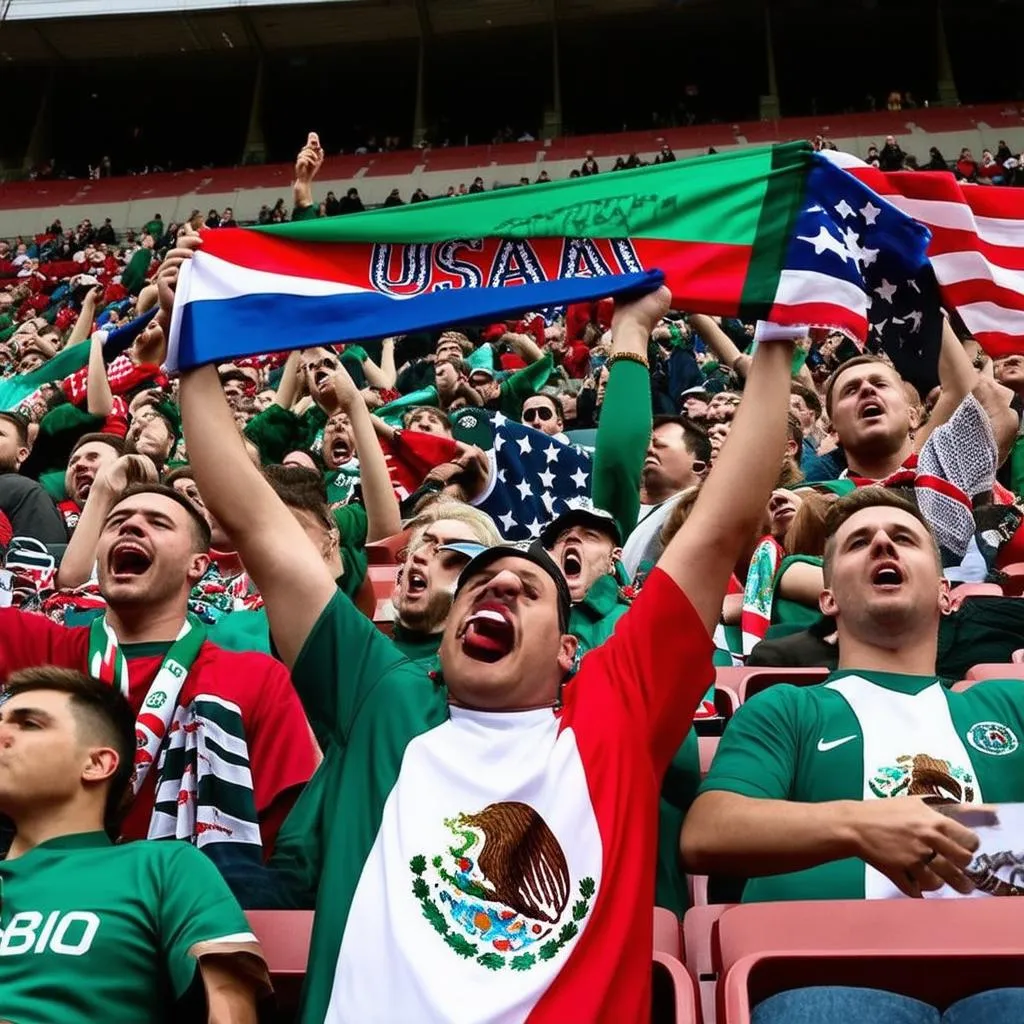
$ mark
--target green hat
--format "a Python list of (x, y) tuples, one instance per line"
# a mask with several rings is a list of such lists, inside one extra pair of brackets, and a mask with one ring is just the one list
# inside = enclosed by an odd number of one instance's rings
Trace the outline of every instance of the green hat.
[(856, 488), (856, 484), (847, 478), (825, 481), (804, 481), (793, 485), (790, 489), (794, 491), (802, 489), (812, 489), (829, 492), (840, 498), (852, 493)]
[(182, 436), (180, 410), (176, 404), (168, 399), (163, 399), (153, 405), (154, 410), (167, 424), (171, 432), (173, 440), (173, 445), (177, 445)]

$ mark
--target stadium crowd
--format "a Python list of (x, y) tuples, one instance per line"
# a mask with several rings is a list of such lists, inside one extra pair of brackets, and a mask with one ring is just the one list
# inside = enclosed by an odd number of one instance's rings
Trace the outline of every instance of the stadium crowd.
[[(0, 1019), (30, 1021), (252, 1020), (269, 979), (242, 909), (316, 909), (302, 1021), (503, 1020), (641, 1021), (649, 1018), (651, 905), (686, 912), (688, 875), (709, 875), (721, 901), (910, 897), (1019, 889), (976, 868), (977, 834), (947, 804), (1024, 801), (1024, 690), (999, 678), (953, 691), (974, 662), (1007, 662), (1024, 643), (1024, 601), (1002, 594), (1003, 568), (1024, 560), (1023, 357), (992, 360), (950, 320), (943, 321), (934, 387), (922, 394), (883, 351), (859, 351), (840, 333), (754, 342), (755, 325), (672, 308), (665, 288), (617, 305), (610, 300), (356, 345), (301, 349), (282, 324), (283, 350), (168, 378), (163, 368), (177, 276), (211, 230), (236, 224), (228, 208), (166, 226), (159, 214), (135, 236), (87, 221), (0, 246), (0, 742)], [(938, 1022), (939, 1009), (885, 991), (813, 986), (782, 992), (754, 1009), (757, 1024), (830, 1019)], [(773, 685), (722, 721), (714, 669), (744, 664), (828, 670), (820, 686)], [(263, 208), (262, 224), (360, 210), (359, 195), (313, 197), (322, 152), (314, 135), (298, 155), (292, 208)], [(1024, 1020), (1024, 987), (982, 992), (945, 1013), (959, 1024)], [(958, 161), (959, 177), (1009, 185), (1019, 166), (1003, 152)], [(118, 327), (156, 311), (123, 352), (110, 351)], [(722, 736), (703, 780), (698, 739)], [(867, 158), (892, 169), (892, 139)], [(983, 583), (994, 597), (963, 597)]]

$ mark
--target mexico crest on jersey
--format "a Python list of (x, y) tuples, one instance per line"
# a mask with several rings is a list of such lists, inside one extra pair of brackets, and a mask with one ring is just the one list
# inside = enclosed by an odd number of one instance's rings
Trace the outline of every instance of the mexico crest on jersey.
[(554, 960), (579, 933), (581, 923), (588, 917), (597, 885), (587, 876), (573, 889), (564, 852), (551, 829), (535, 809), (521, 802), (492, 803), (477, 813), (462, 813), (443, 821), (453, 838), (447, 849), (432, 856), (416, 855), (409, 863), (414, 876), (412, 889), (428, 922), (456, 954), (491, 970), (528, 971), (540, 961)]

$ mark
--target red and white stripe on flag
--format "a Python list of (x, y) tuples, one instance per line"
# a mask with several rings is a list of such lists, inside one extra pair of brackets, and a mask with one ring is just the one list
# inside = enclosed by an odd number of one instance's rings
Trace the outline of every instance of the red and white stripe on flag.
[(946, 305), (957, 310), (969, 330), (985, 351), (994, 358), (1024, 351), (1024, 189), (959, 183), (952, 174), (943, 172), (883, 172), (846, 153), (828, 152), (827, 156), (877, 193), (930, 229), (933, 237), (927, 251)]

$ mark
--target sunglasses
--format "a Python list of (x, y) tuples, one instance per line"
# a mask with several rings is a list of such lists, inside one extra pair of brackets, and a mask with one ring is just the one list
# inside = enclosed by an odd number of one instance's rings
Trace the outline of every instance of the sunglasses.
[(542, 407), (537, 407), (525, 410), (522, 417), (524, 423), (531, 423), (535, 421), (546, 422), (554, 418), (554, 412), (550, 407), (544, 406)]

